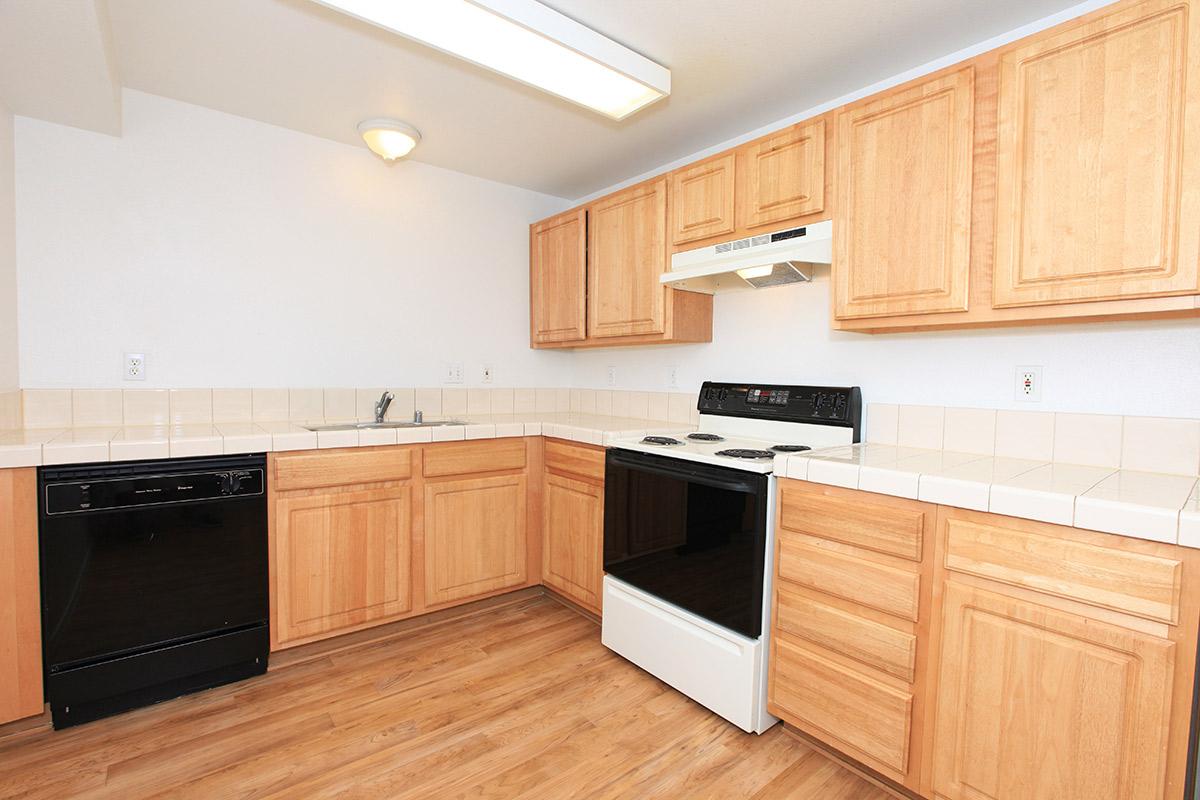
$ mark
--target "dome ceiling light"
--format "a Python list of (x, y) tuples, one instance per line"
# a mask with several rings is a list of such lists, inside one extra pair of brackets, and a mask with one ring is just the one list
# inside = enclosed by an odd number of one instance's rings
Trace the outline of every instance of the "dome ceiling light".
[(421, 140), (421, 135), (417, 129), (401, 121), (387, 118), (372, 118), (359, 123), (356, 130), (364, 139), (368, 148), (388, 162), (403, 158), (409, 154)]

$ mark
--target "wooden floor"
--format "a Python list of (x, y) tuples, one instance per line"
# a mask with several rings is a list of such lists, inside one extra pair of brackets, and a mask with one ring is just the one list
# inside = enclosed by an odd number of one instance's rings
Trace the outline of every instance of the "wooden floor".
[(602, 647), (597, 625), (541, 595), (464, 618), (404, 632), (280, 669), (254, 679), (61, 732), (39, 731), (0, 741), (0, 798), (100, 797), (297, 798), (809, 798), (816, 800), (882, 800), (888, 796), (776, 728), (761, 736), (747, 735)]

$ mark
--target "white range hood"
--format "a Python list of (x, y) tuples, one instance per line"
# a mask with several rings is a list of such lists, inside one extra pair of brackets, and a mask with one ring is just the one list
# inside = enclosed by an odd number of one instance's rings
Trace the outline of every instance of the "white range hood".
[(660, 276), (660, 282), (680, 289), (710, 294), (718, 292), (765, 287), (811, 280), (813, 264), (830, 264), (832, 252), (832, 222), (828, 220), (812, 224), (758, 235), (674, 254), (671, 260), (671, 270)]

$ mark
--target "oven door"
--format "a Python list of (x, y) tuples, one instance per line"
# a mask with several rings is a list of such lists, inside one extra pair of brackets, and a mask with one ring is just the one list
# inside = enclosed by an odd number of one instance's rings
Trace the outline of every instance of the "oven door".
[(768, 476), (736, 469), (697, 463), (670, 457), (610, 448), (606, 458), (604, 533), (604, 568), (607, 573), (654, 596), (748, 637), (757, 637), (762, 633), (763, 593), (767, 530)]

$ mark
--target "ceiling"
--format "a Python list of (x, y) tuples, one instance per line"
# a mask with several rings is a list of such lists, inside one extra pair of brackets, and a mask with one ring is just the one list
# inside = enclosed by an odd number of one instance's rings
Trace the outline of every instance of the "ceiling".
[[(354, 125), (365, 117), (394, 116), (414, 124), (424, 137), (413, 159), (572, 200), (1073, 5), (1072, 0), (824, 0), (548, 0), (548, 5), (672, 69), (672, 95), (622, 122), (613, 122), (559, 99), (304, 0), (106, 0), (115, 68), (120, 85), (360, 146)], [(49, 6), (41, 0), (0, 0), (0, 6)], [(66, 5), (104, 4), (104, 0), (58, 0)]]

